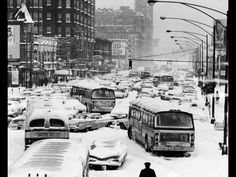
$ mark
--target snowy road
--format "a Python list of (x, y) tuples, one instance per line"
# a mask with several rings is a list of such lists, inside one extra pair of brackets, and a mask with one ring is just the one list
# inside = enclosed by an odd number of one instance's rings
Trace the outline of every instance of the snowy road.
[[(151, 166), (155, 171), (158, 177), (228, 177), (228, 155), (222, 156), (217, 143), (222, 141), (223, 132), (214, 130), (213, 125), (208, 122), (202, 122), (197, 120), (195, 121), (196, 135), (196, 147), (195, 152), (191, 153), (191, 157), (175, 157), (167, 158), (162, 156), (158, 156), (150, 153), (145, 152), (144, 148), (140, 145), (129, 139), (125, 130), (107, 128), (101, 128), (101, 129), (85, 133), (70, 133), (70, 139), (76, 139), (88, 145), (95, 139), (122, 139), (128, 146), (128, 154), (125, 162), (122, 167), (116, 170), (98, 171), (90, 170), (90, 177), (115, 177), (119, 176), (124, 177), (138, 176), (141, 169), (144, 168), (144, 162), (148, 161), (151, 162)], [(13, 162), (23, 153), (24, 149), (24, 130), (16, 130), (8, 129), (8, 166)]]

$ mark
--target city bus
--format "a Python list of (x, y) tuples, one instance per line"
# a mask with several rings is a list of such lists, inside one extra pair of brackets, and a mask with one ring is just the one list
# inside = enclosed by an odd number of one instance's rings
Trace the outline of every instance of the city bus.
[(8, 169), (8, 176), (11, 177), (53, 177), (88, 177), (89, 169), (88, 167), (89, 151), (88, 147), (83, 145), (79, 142), (67, 139), (43, 139), (45, 140), (40, 140), (34, 143), (25, 151), (23, 153), (20, 157), (13, 162)]
[(156, 88), (159, 84), (165, 84), (167, 85), (169, 89), (173, 89), (174, 87), (174, 77), (172, 75), (168, 74), (160, 73), (156, 73), (155, 75), (154, 73), (153, 79), (153, 83)]
[(80, 83), (73, 84), (71, 90), (71, 96), (75, 98), (79, 99), (80, 102), (86, 106), (87, 112), (93, 112), (106, 113), (110, 113), (113, 108), (114, 108), (115, 104), (115, 95), (114, 90), (97, 84), (88, 82), (89, 83), (83, 82), (78, 82)]
[(130, 102), (128, 120), (129, 118), (128, 136), (129, 138), (139, 142), (144, 145), (146, 151), (149, 152), (153, 151), (158, 152), (163, 151), (186, 152), (190, 152), (194, 151), (195, 128), (194, 126), (193, 115), (183, 110), (178, 109), (178, 105), (170, 107), (170, 104), (157, 100), (153, 98), (140, 98), (134, 100)]
[(62, 139), (69, 139), (69, 135), (68, 116), (66, 113), (65, 108), (56, 103), (60, 102), (55, 100), (31, 99), (33, 100), (28, 100), (27, 105), (27, 109), (25, 123), (25, 149), (27, 149), (30, 145), (36, 141), (43, 139), (51, 139), (55, 138)]

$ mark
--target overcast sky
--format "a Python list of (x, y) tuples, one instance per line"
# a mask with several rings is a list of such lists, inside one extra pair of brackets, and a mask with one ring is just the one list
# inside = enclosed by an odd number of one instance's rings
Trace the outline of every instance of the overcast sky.
[[(175, 44), (173, 39), (170, 38), (170, 36), (181, 36), (192, 37), (187, 34), (177, 32), (167, 33), (166, 32), (167, 29), (171, 30), (186, 31), (190, 31), (206, 35), (207, 33), (195, 26), (182, 20), (160, 20), (160, 16), (161, 16), (190, 19), (210, 25), (214, 24), (213, 23), (213, 19), (202, 13), (196, 10), (181, 4), (165, 3), (156, 3), (154, 6), (154, 29), (153, 38), (159, 38), (160, 42), (159, 47), (166, 50), (176, 48), (178, 47)], [(227, 13), (228, 7), (228, 0), (174, 0), (178, 1), (196, 4), (208, 7)], [(96, 0), (96, 8), (104, 8), (102, 7), (117, 9), (121, 6), (129, 6), (134, 10), (134, 0)], [(216, 12), (201, 8), (205, 12), (217, 19), (221, 19), (226, 18), (226, 16)], [(200, 25), (203, 28), (212, 34), (212, 29), (206, 26)], [(144, 0), (142, 1), (148, 1)]]

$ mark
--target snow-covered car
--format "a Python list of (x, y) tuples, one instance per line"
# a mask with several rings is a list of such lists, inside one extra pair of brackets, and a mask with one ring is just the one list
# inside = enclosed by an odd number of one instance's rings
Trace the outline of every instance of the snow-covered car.
[(196, 91), (194, 87), (195, 86), (189, 85), (183, 85), (182, 87), (183, 93), (196, 93)]
[(117, 113), (113, 114), (105, 114), (101, 116), (104, 117), (110, 117), (111, 119), (115, 119), (113, 120), (111, 125), (108, 125), (112, 128), (117, 128), (125, 130), (127, 130), (129, 122), (128, 119), (127, 114), (121, 113)]
[(86, 106), (79, 102), (79, 100), (75, 99), (62, 99), (63, 104), (67, 112), (67, 114), (70, 119), (70, 117), (74, 117), (79, 113), (86, 112)]
[(116, 90), (114, 91), (115, 93), (115, 97), (118, 98), (126, 98), (128, 95), (127, 91), (120, 90)]
[(12, 119), (13, 118), (8, 116), (8, 126), (9, 124), (12, 120)]
[(193, 100), (197, 100), (198, 99), (196, 93), (184, 93), (184, 97), (189, 100), (192, 101)]
[(23, 106), (22, 107), (18, 101), (12, 101), (8, 100), (8, 116), (13, 117), (18, 115), (22, 113), (24, 109)]
[(169, 90), (169, 88), (167, 84), (160, 84), (156, 87), (160, 90), (165, 91)]
[(89, 165), (91, 168), (99, 166), (102, 167), (104, 166), (109, 167), (117, 167), (117, 168), (123, 164), (126, 158), (127, 154), (127, 145), (121, 140), (100, 140), (102, 141), (95, 140), (90, 147)]
[(24, 115), (19, 115), (19, 116), (12, 118), (12, 119), (9, 124), (9, 128), (16, 129), (23, 129), (24, 128), (25, 120), (26, 116)]
[(68, 123), (69, 121), (69, 125), (70, 131), (88, 131), (101, 128), (104, 127), (108, 127), (111, 125), (114, 118), (110, 117), (102, 117), (100, 113), (82, 113), (80, 114), (79, 114), (74, 117), (70, 117)]

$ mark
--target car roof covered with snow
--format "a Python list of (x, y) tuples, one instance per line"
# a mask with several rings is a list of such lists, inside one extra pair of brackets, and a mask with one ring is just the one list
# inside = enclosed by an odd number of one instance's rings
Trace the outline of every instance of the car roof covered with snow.
[(175, 102), (169, 102), (161, 100), (160, 100), (153, 98), (145, 97), (141, 97), (143, 98), (138, 98), (130, 102), (131, 107), (132, 106), (136, 106), (144, 109), (148, 111), (150, 111), (154, 113), (169, 111), (179, 111), (186, 112), (190, 114), (186, 109), (182, 108)]
[(87, 147), (75, 141), (66, 139), (43, 139), (45, 140), (40, 140), (32, 144), (9, 168), (8, 173), (9, 177), (24, 177), (29, 175), (27, 174), (31, 174), (31, 176), (36, 176), (37, 172), (41, 176), (48, 175), (46, 176), (61, 177), (76, 177), (74, 176), (82, 177), (83, 171), (83, 167), (86, 163), (89, 152)]

